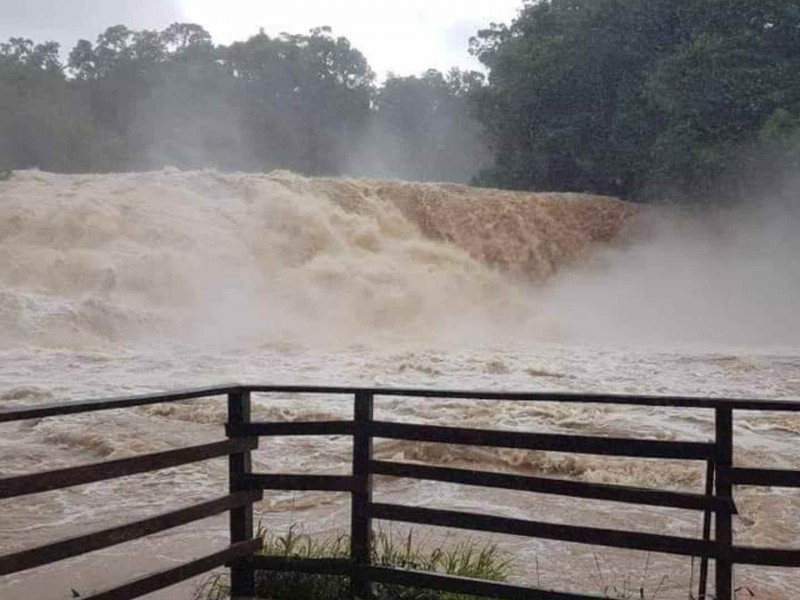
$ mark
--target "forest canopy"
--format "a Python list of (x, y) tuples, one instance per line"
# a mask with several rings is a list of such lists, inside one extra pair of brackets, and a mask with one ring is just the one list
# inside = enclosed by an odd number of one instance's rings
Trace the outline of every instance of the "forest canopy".
[[(215, 45), (209, 33), (197, 24), (176, 23), (161, 31), (135, 31), (121, 25), (108, 28), (94, 43), (81, 39), (62, 62), (58, 45), (14, 37), (0, 46), (0, 170), (36, 167), (53, 171), (79, 172), (143, 170), (171, 165), (183, 168), (215, 167), (224, 169), (261, 170), (284, 168), (308, 175), (332, 175), (359, 170), (353, 165), (359, 155), (369, 158), (378, 174), (392, 175), (388, 163), (403, 165), (408, 178), (467, 180), (484, 165), (457, 158), (447, 142), (457, 140), (478, 147), (481, 130), (471, 117), (467, 88), (483, 78), (476, 73), (430, 71), (419, 77), (390, 77), (379, 87), (365, 57), (344, 37), (335, 37), (328, 28), (317, 28), (304, 35), (267, 36), (264, 32), (228, 46)], [(376, 149), (387, 157), (377, 161)]]
[(478, 33), (471, 48), (490, 72), (489, 80), (476, 99), (480, 117), (496, 150), (496, 164), (479, 177), (484, 184), (521, 189), (582, 190), (638, 197), (676, 194), (692, 198), (741, 194), (800, 167), (800, 4), (783, 0), (547, 0), (526, 5), (512, 25), (495, 25)]
[(164, 167), (264, 170), (284, 168), (308, 175), (364, 174), (427, 180), (460, 181), (510, 189), (596, 192), (636, 199), (738, 197), (767, 181), (776, 185), (800, 167), (800, 6), (785, 0), (546, 0), (525, 3), (512, 24), (495, 24), (475, 34), (470, 49), (487, 71), (435, 71), (378, 82), (363, 53), (323, 26), (303, 35), (259, 33), (244, 41), (218, 46), (199, 24), (176, 23), (161, 31), (134, 31), (122, 25), (110, 27), (93, 41), (81, 40), (66, 54), (56, 43), (14, 38), (0, 45), (0, 171), (35, 167), (62, 172), (129, 171)]

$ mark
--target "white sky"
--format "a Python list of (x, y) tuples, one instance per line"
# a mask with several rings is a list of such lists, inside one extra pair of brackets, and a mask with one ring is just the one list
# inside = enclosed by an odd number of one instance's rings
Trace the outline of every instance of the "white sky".
[(204, 25), (219, 42), (226, 43), (255, 34), (261, 26), (270, 36), (282, 32), (303, 33), (316, 26), (327, 25), (333, 27), (334, 34), (343, 35), (365, 54), (371, 66), (382, 79), (389, 70), (402, 75), (419, 73), (430, 67), (445, 70), (452, 66), (476, 68), (480, 65), (468, 55), (468, 39), (491, 22), (510, 22), (522, 4), (522, 0), (241, 0), (181, 0), (180, 5), (187, 19)]
[(333, 27), (334, 34), (348, 37), (354, 45), (364, 53), (375, 72), (382, 79), (389, 70), (401, 75), (416, 74), (430, 67), (445, 70), (452, 66), (476, 68), (480, 65), (468, 55), (468, 39), (491, 22), (509, 22), (523, 4), (522, 0), (0, 0), (0, 41), (12, 36), (30, 37), (36, 41), (54, 40), (61, 43), (66, 55), (79, 38), (94, 40), (106, 27), (122, 23), (134, 29), (164, 27), (177, 20), (199, 23), (211, 32), (216, 42), (227, 43), (254, 35), (262, 26), (270, 36), (282, 32), (305, 33), (313, 27), (325, 25)]

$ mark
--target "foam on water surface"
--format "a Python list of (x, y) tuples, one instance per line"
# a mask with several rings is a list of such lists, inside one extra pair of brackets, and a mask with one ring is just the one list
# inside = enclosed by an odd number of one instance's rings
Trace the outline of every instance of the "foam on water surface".
[[(766, 243), (788, 224), (742, 236), (738, 226), (717, 224), (714, 244), (697, 233), (697, 225), (665, 224), (646, 211), (616, 200), (579, 195), (521, 194), (450, 185), (338, 179), (307, 179), (285, 172), (262, 175), (167, 170), (153, 173), (71, 176), (25, 171), (0, 184), (0, 406), (11, 406), (211, 385), (229, 381), (520, 390), (550, 390), (788, 398), (800, 396), (800, 331), (790, 315), (797, 306), (798, 266), (788, 261), (797, 242)], [(226, 413), (223, 399), (201, 400), (5, 425), (0, 432), (0, 476), (163, 450), (219, 439)], [(228, 479), (225, 461), (210, 462), (4, 502), (0, 528), (1, 553), (223, 494)], [(390, 420), (538, 431), (705, 441), (714, 434), (709, 411), (426, 399), (378, 398), (376, 413)], [(483, 511), (526, 518), (698, 536), (701, 518), (688, 511), (650, 509), (382, 478), (375, 494), (396, 502)], [(702, 465), (383, 441), (374, 446), (378, 457), (668, 489), (701, 491)], [(224, 544), (228, 530), (223, 517), (0, 581), (4, 598), (61, 597), (72, 587), (84, 592)], [(502, 545), (517, 557), (515, 578), (550, 588), (596, 592), (596, 562), (581, 546), (505, 538)], [(753, 544), (800, 546), (800, 496), (775, 490), (743, 489), (737, 495), (736, 540)], [(797, 467), (800, 417), (755, 413), (736, 417), (737, 463), (777, 467)], [(349, 468), (350, 444), (338, 438), (264, 440), (254, 460), (259, 470), (338, 474)], [(264, 525), (281, 530), (298, 521), (311, 532), (333, 531), (347, 526), (347, 499), (330, 494), (274, 492), (259, 507)], [(668, 575), (658, 598), (685, 598), (692, 570), (689, 561), (604, 550), (599, 562), (606, 580), (643, 577), (651, 591)], [(353, 406), (343, 398), (256, 394), (254, 416), (273, 421), (349, 418)], [(738, 580), (764, 598), (790, 598), (800, 579), (793, 571), (742, 569)], [(770, 302), (743, 292), (746, 282), (768, 287), (775, 281)], [(187, 598), (191, 587), (179, 586), (154, 597)], [(735, 274), (713, 279), (723, 264)]]

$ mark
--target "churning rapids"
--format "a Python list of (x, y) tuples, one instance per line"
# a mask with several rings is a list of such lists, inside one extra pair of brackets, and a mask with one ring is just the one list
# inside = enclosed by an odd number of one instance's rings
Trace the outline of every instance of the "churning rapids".
[[(524, 390), (554, 390), (788, 398), (800, 396), (800, 247), (797, 212), (782, 204), (700, 215), (667, 209), (642, 209), (618, 200), (573, 194), (523, 194), (450, 185), (338, 179), (308, 179), (284, 172), (260, 175), (166, 170), (152, 173), (65, 176), (27, 170), (0, 184), (0, 407), (242, 381)], [(0, 476), (121, 457), (219, 439), (225, 414), (223, 401), (211, 399), (8, 425), (0, 428)], [(4, 502), (0, 514), (0, 554), (218, 495), (226, 488), (226, 462), (212, 462)], [(554, 432), (696, 440), (712, 437), (712, 415), (703, 411), (378, 398), (376, 412), (387, 419)], [(648, 598), (686, 598), (698, 567), (683, 559), (541, 541), (493, 537), (515, 557), (514, 579), (548, 588), (589, 592), (645, 588)], [(690, 511), (648, 508), (402, 480), (379, 479), (375, 497), (410, 504), (482, 511), (548, 521), (700, 536), (701, 517)], [(226, 544), (227, 521), (217, 518), (0, 581), (2, 600), (60, 598), (97, 589)], [(381, 441), (374, 448), (379, 457), (689, 491), (702, 490), (703, 468), (688, 464)], [(742, 543), (800, 547), (800, 494), (748, 487), (739, 491), (735, 535)], [(800, 416), (767, 414), (737, 416), (735, 437), (740, 465), (800, 467)], [(263, 525), (279, 532), (298, 522), (309, 533), (344, 529), (350, 505), (340, 495), (275, 492), (259, 506)], [(254, 459), (259, 470), (339, 474), (348, 468), (349, 446), (341, 438), (264, 440)], [(255, 396), (255, 416), (268, 420), (348, 417), (351, 403), (339, 397)], [(791, 570), (738, 568), (735, 581), (761, 599), (796, 598), (800, 575)], [(172, 588), (152, 598), (188, 598), (193, 584)]]

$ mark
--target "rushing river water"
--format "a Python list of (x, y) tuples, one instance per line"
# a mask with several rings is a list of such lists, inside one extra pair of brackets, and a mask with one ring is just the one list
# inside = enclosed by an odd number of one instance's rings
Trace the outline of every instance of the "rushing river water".
[[(29, 404), (101, 395), (116, 395), (230, 381), (370, 384), (484, 389), (559, 390), (791, 397), (800, 385), (800, 355), (789, 353), (753, 354), (679, 353), (551, 346), (538, 348), (473, 351), (410, 350), (382, 351), (360, 347), (330, 353), (287, 347), (194, 355), (187, 349), (163, 348), (141, 352), (82, 352), (43, 350), (2, 354), (3, 403)], [(2, 430), (3, 473), (21, 473), (167, 449), (221, 438), (226, 403), (220, 398), (5, 425)], [(228, 466), (220, 460), (4, 502), (0, 546), (7, 552), (115, 522), (141, 517), (224, 493)], [(428, 399), (377, 398), (376, 413), (385, 419), (496, 428), (704, 441), (714, 436), (711, 411)], [(375, 497), (408, 504), (445, 507), (559, 522), (698, 536), (702, 522), (697, 512), (623, 505), (405, 480), (379, 479)], [(681, 462), (618, 459), (510, 450), (506, 451), (382, 441), (374, 448), (378, 457), (700, 492), (703, 488), (703, 465)], [(515, 556), (515, 576), (532, 583), (534, 563), (548, 588), (598, 591), (598, 577), (615, 586), (638, 585), (641, 578), (654, 591), (666, 574), (660, 597), (685, 597), (691, 572), (690, 561), (626, 551), (594, 550), (577, 545), (499, 537), (495, 540)], [(69, 586), (82, 590), (103, 587), (126, 577), (226, 543), (226, 519), (218, 518), (2, 580), (5, 598), (54, 597), (62, 597)], [(798, 545), (800, 498), (796, 493), (746, 487), (737, 491), (736, 539), (741, 543), (786, 546)], [(768, 413), (736, 417), (736, 463), (787, 468), (797, 465), (800, 417)], [(279, 532), (298, 522), (309, 532), (328, 532), (347, 529), (349, 504), (341, 494), (269, 492), (257, 512), (265, 525)], [(255, 459), (257, 469), (279, 472), (344, 473), (349, 467), (350, 445), (343, 438), (264, 439)], [(262, 420), (346, 419), (353, 409), (348, 398), (257, 394), (254, 415)], [(792, 569), (737, 569), (737, 585), (747, 585), (761, 598), (786, 597), (800, 582)], [(166, 591), (163, 598), (186, 598), (190, 585)]]
[[(237, 382), (517, 390), (542, 390), (780, 398), (800, 397), (800, 325), (796, 316), (800, 283), (792, 238), (783, 235), (784, 222), (760, 236), (742, 236), (740, 225), (714, 224), (710, 241), (693, 226), (631, 232), (632, 207), (618, 201), (578, 196), (565, 198), (471, 190), (460, 186), (304, 179), (286, 174), (259, 176), (168, 172), (119, 176), (60, 176), (28, 171), (0, 186), (0, 406), (16, 406)], [(0, 476), (170, 449), (222, 438), (226, 402), (218, 398), (0, 425)], [(0, 517), (0, 554), (225, 494), (227, 461), (214, 461), (2, 502)], [(714, 437), (710, 411), (606, 406), (378, 397), (375, 415), (390, 420), (515, 430), (704, 441)], [(488, 536), (514, 557), (513, 579), (554, 589), (598, 593), (615, 588), (660, 599), (686, 598), (699, 569), (687, 559), (503, 536)], [(693, 512), (378, 477), (376, 499), (550, 521), (698, 537), (702, 516)], [(704, 466), (687, 462), (623, 459), (513, 450), (493, 450), (379, 440), (374, 451), (381, 458), (698, 492), (703, 488)], [(227, 520), (220, 517), (0, 580), (2, 600), (68, 598), (72, 588), (83, 594), (226, 545)], [(800, 495), (791, 490), (743, 488), (736, 491), (735, 540), (742, 544), (800, 547)], [(800, 415), (738, 414), (735, 423), (736, 464), (790, 469), (800, 467)], [(331, 533), (348, 527), (349, 502), (343, 494), (268, 492), (256, 510), (263, 526), (280, 533), (296, 522), (308, 533)], [(276, 472), (345, 473), (352, 449), (343, 437), (264, 439), (254, 458), (256, 469)], [(350, 398), (256, 394), (253, 415), (262, 420), (339, 419), (351, 416)], [(790, 569), (736, 568), (736, 583), (760, 599), (793, 598), (800, 574)], [(188, 598), (196, 581), (155, 594), (153, 598)], [(426, 529), (419, 534), (445, 543), (462, 534)]]

